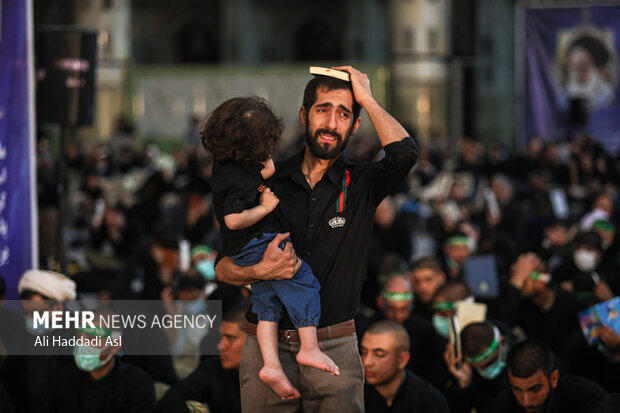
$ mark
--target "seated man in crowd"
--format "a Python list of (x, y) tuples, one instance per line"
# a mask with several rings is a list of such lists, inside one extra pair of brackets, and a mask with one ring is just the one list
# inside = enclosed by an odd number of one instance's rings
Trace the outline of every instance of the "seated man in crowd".
[(508, 355), (507, 364), (510, 387), (505, 389), (497, 398), (494, 404), (494, 411), (503, 413), (520, 412), (535, 413), (578, 412), (589, 403), (596, 399), (605, 395), (605, 391), (595, 383), (589, 380), (578, 376), (562, 373), (556, 367), (552, 351), (543, 343), (533, 340), (527, 340), (516, 345)]
[(446, 276), (441, 267), (440, 263), (433, 257), (425, 257), (419, 259), (412, 264), (410, 275), (410, 280), (413, 286), (414, 294), (416, 298), (413, 313), (431, 320), (434, 313), (432, 306), (433, 298), (437, 290), (442, 284), (446, 282)]
[(444, 354), (449, 370), (458, 381), (459, 386), (464, 389), (463, 402), (469, 411), (474, 407), (478, 413), (493, 413), (492, 402), (494, 397), (508, 386), (508, 377), (505, 367), (508, 350), (508, 345), (506, 337), (497, 326), (489, 322), (470, 323), (461, 331), (461, 337), (463, 360), (454, 360), (448, 347)]
[(541, 340), (553, 350), (556, 354), (561, 355), (566, 342), (574, 332), (580, 330), (577, 314), (584, 307), (574, 295), (555, 285), (550, 285), (548, 279), (540, 275), (544, 270), (544, 265), (534, 253), (528, 253), (520, 256), (513, 265), (509, 285), (504, 288), (498, 300), (499, 305), (502, 309), (499, 313), (495, 313), (495, 317), (513, 326), (520, 325), (528, 338)]
[(432, 367), (432, 373), (429, 377), (429, 381), (441, 391), (447, 399), (452, 413), (470, 413), (465, 404), (468, 396), (468, 391), (462, 388), (458, 383), (459, 379), (451, 373), (445, 359), (444, 353), (449, 343), (450, 319), (456, 315), (456, 303), (460, 301), (473, 301), (472, 293), (468, 286), (462, 281), (449, 281), (438, 288), (433, 299), (433, 306), (435, 313), (432, 320), (435, 333), (432, 351), (425, 356)]
[(388, 412), (422, 412), (445, 413), (449, 412), (448, 405), (445, 399), (437, 389), (423, 379), (406, 369), (409, 358), (409, 338), (405, 329), (399, 324), (393, 321), (385, 320), (374, 324), (365, 332), (361, 345), (361, 353), (366, 376), (365, 395), (365, 408), (367, 413)]
[(74, 347), (74, 363), (59, 370), (49, 379), (41, 397), (38, 401), (36, 412), (44, 413), (49, 412), (67, 413), (76, 412), (151, 412), (155, 401), (155, 390), (153, 380), (139, 368), (118, 359), (116, 355), (121, 348), (120, 332), (99, 325), (100, 315), (107, 317), (113, 314), (110, 310), (95, 310), (95, 327), (82, 329), (78, 331), (81, 336), (92, 340), (95, 336), (101, 338), (101, 345), (96, 347), (87, 345)]
[[(55, 376), (55, 370), (61, 367), (72, 364), (72, 357), (54, 354), (46, 348), (40, 348), (36, 355), (12, 355), (8, 356), (2, 366), (2, 379), (15, 407), (18, 412), (28, 412), (32, 410), (33, 404), (41, 395), (49, 378)], [(22, 276), (18, 284), (18, 289), (25, 317), (25, 328), (28, 334), (39, 336), (49, 335), (53, 333), (51, 329), (41, 326), (34, 327), (33, 318), (33, 311), (63, 310), (65, 302), (76, 299), (76, 287), (74, 282), (63, 274), (41, 270), (28, 270)], [(13, 334), (21, 334), (17, 329)]]
[[(441, 337), (447, 340), (449, 337), (449, 319), (455, 315), (456, 308), (455, 303), (459, 301), (468, 300), (473, 300), (473, 296), (468, 286), (464, 283), (460, 281), (449, 281), (438, 288), (433, 299), (433, 304), (434, 314), (432, 318), (432, 324), (437, 334)], [(442, 353), (445, 346), (441, 346)]]
[(442, 244), (443, 262), (444, 273), (452, 280), (459, 280), (463, 278), (463, 266), (466, 259), (471, 255), (471, 251), (468, 246), (469, 238), (465, 232), (459, 230), (455, 230), (447, 234)]
[(245, 314), (248, 306), (242, 306), (233, 309), (226, 313), (222, 321), (221, 332), (222, 337), (218, 347), (221, 353), (220, 357), (206, 357), (197, 368), (189, 376), (172, 387), (157, 404), (155, 410), (157, 412), (189, 412), (187, 405), (188, 401), (207, 403), (212, 413), (223, 412), (230, 413), (241, 412), (239, 378), (239, 367), (242, 351), (246, 337), (246, 323)]
[(392, 320), (404, 326), (410, 338), (410, 352), (411, 356), (407, 368), (413, 372), (424, 377), (428, 376), (432, 368), (428, 363), (427, 354), (432, 351), (433, 341), (433, 330), (430, 321), (411, 313), (414, 301), (411, 285), (407, 277), (400, 275), (394, 275), (386, 280), (376, 301), (380, 312), (369, 318), (357, 317), (356, 322), (356, 329), (360, 342), (366, 329), (372, 324), (383, 319)]

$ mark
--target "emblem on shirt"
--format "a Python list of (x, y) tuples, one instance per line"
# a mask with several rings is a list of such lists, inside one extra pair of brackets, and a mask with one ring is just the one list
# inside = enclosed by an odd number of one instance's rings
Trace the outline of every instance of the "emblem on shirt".
[(331, 228), (343, 227), (345, 224), (346, 223), (346, 219), (342, 217), (334, 217), (327, 223), (329, 224)]

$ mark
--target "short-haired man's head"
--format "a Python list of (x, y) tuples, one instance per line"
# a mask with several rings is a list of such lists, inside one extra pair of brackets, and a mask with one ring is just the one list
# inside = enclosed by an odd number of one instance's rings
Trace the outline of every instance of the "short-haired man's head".
[(200, 298), (201, 295), (206, 285), (206, 281), (202, 275), (192, 271), (182, 274), (175, 282), (173, 291), (176, 299), (183, 300), (194, 300)]
[[(349, 90), (353, 95), (353, 91), (351, 83), (340, 79), (327, 76), (317, 75), (307, 83), (304, 91), (303, 102), (303, 106), (305, 109), (307, 114), (316, 101), (317, 97), (317, 91), (319, 90), (329, 92), (327, 91), (342, 89)], [(361, 107), (354, 98), (352, 111), (353, 113), (352, 126), (360, 115)]]
[(471, 253), (468, 247), (468, 235), (464, 232), (460, 230), (454, 230), (447, 234), (443, 242), (443, 251), (448, 262), (448, 266), (455, 265), (462, 266), (465, 260)]
[(401, 382), (403, 373), (410, 358), (409, 347), (409, 337), (406, 330), (399, 324), (390, 320), (384, 320), (371, 325), (364, 335), (360, 345), (361, 356), (365, 371), (366, 381), (369, 385), (376, 386), (383, 386)]
[(413, 303), (413, 294), (410, 282), (406, 276), (402, 275), (393, 275), (387, 279), (382, 288), (380, 296), (377, 299), (377, 303), (386, 318), (401, 324), (405, 322), (409, 318)]
[(415, 261), (411, 267), (410, 278), (415, 294), (420, 301), (426, 304), (430, 303), (437, 290), (446, 280), (446, 276), (440, 264), (436, 258), (432, 257), (424, 257)]
[(216, 161), (231, 161), (264, 162), (274, 153), (276, 145), (279, 141), (284, 127), (281, 119), (274, 114), (266, 100), (258, 97), (235, 97), (220, 104), (207, 118), (200, 132), (200, 138), (205, 149), (212, 154)]
[(553, 354), (547, 346), (540, 342), (533, 340), (526, 340), (513, 348), (509, 353), (507, 361), (508, 371), (508, 376), (512, 393), (517, 403), (525, 410), (532, 413), (544, 412), (548, 407), (553, 389), (557, 387), (559, 379), (559, 371), (554, 368)]
[(225, 369), (238, 369), (240, 364), (242, 351), (247, 337), (246, 330), (247, 324), (245, 316), (249, 306), (243, 306), (235, 307), (224, 314), (221, 327), (221, 339), (217, 346), (220, 353), (220, 358), (221, 366)]
[(553, 354), (549, 348), (544, 344), (536, 340), (526, 340), (514, 346), (508, 355), (507, 362), (508, 369), (511, 375), (518, 378), (527, 378), (532, 376), (540, 370), (548, 378), (555, 369)]
[(410, 350), (410, 345), (409, 336), (406, 330), (402, 325), (391, 320), (382, 320), (373, 324), (366, 330), (365, 334), (380, 335), (388, 335), (394, 338), (394, 349), (399, 352), (408, 351)]
[[(488, 322), (478, 322), (469, 324), (462, 330), (461, 335), (462, 350), (465, 358), (474, 359), (489, 350), (495, 340), (497, 339), (495, 329), (497, 328)], [(489, 353), (485, 360), (480, 360), (480, 363), (485, 363), (491, 359), (492, 353)]]
[(470, 289), (464, 282), (451, 280), (441, 285), (437, 290), (433, 298), (433, 306), (436, 313), (446, 317), (452, 317), (455, 313), (455, 308), (454, 303), (467, 299), (473, 295)]
[(244, 332), (246, 331), (247, 323), (246, 314), (248, 309), (248, 305), (242, 304), (243, 305), (238, 305), (227, 311), (223, 316), (222, 321), (237, 324), (239, 330)]

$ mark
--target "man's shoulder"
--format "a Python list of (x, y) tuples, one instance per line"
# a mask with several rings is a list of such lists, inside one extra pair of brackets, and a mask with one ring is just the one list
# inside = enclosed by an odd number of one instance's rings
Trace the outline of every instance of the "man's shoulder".
[(604, 394), (605, 392), (602, 387), (595, 382), (589, 379), (584, 377), (566, 373), (561, 373), (559, 380), (558, 387), (562, 389), (563, 392), (570, 394), (581, 393), (585, 393)]
[(443, 399), (443, 396), (439, 390), (427, 380), (407, 369), (405, 370), (406, 376), (406, 389), (409, 394), (418, 393), (425, 393), (432, 396), (438, 396)]
[(408, 399), (414, 400), (422, 407), (432, 406), (434, 412), (449, 412), (448, 402), (443, 394), (434, 386), (429, 382), (406, 368), (406, 386), (404, 390)]
[(519, 411), (518, 406), (509, 387), (500, 392), (495, 398), (493, 402), (493, 411), (501, 412), (504, 413), (517, 412)]
[(117, 359), (118, 367), (116, 372), (116, 376), (125, 380), (135, 383), (149, 382), (152, 383), (153, 381), (151, 377), (139, 367), (121, 360)]
[(303, 158), (303, 150), (288, 158), (275, 161), (275, 167), (276, 171), (273, 178), (278, 178), (290, 176), (295, 170), (301, 169), (301, 162)]

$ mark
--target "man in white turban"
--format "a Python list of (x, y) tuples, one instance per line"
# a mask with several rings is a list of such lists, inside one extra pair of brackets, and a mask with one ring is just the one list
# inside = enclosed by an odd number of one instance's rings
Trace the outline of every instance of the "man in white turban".
[[(17, 356), (8, 356), (2, 368), (2, 379), (18, 411), (32, 411), (33, 403), (40, 399), (47, 383), (59, 368), (73, 363), (73, 358), (69, 355), (58, 355), (58, 348), (42, 347), (37, 355)], [(26, 329), (30, 334), (40, 336), (46, 334), (51, 334), (51, 329), (44, 326), (34, 327), (32, 320), (33, 311), (43, 312), (52, 310), (57, 311), (63, 311), (65, 302), (76, 299), (76, 283), (62, 274), (41, 270), (28, 270), (23, 275), (18, 284), (18, 288), (24, 312)]]
[(18, 284), (18, 290), (22, 299), (24, 292), (31, 292), (39, 295), (45, 299), (51, 300), (64, 301), (74, 300), (76, 297), (76, 285), (74, 281), (61, 274), (49, 271), (36, 270), (27, 270), (23, 275)]
[(19, 282), (18, 289), (22, 302), (22, 306), (26, 317), (26, 328), (31, 334), (38, 335), (47, 333), (51, 330), (42, 326), (34, 327), (32, 315), (34, 311), (44, 311), (53, 310), (60, 311), (64, 310), (63, 302), (76, 299), (76, 285), (74, 281), (61, 274), (49, 271), (33, 269), (25, 272)]

